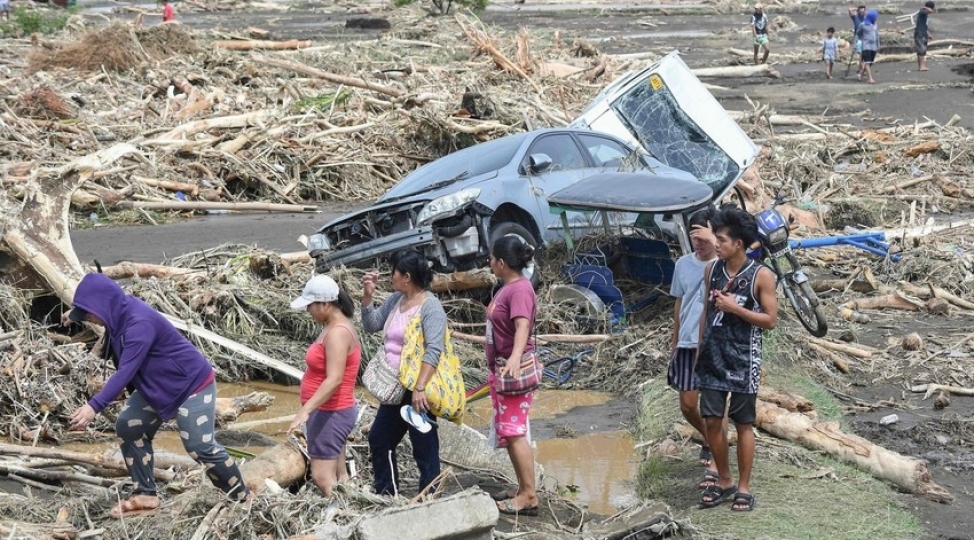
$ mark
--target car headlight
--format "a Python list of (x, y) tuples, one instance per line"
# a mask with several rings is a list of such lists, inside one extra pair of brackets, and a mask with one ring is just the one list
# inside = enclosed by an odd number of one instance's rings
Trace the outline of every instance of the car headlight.
[(785, 227), (781, 227), (769, 233), (768, 239), (770, 244), (778, 244), (784, 242), (788, 239), (788, 232)]
[(324, 234), (316, 234), (308, 237), (307, 247), (309, 252), (320, 251), (327, 251), (331, 249), (331, 243)]
[(449, 215), (465, 205), (477, 199), (480, 194), (480, 188), (467, 188), (451, 194), (442, 196), (435, 199), (428, 203), (422, 208), (417, 217), (417, 224), (421, 225), (429, 223), (435, 220)]

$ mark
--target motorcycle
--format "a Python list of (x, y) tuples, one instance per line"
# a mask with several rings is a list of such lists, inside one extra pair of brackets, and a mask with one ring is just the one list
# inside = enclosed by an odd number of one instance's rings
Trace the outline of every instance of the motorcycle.
[(777, 194), (770, 208), (764, 210), (756, 215), (759, 235), (759, 246), (749, 251), (749, 256), (766, 264), (776, 275), (778, 284), (782, 286), (786, 297), (798, 317), (800, 322), (813, 336), (822, 337), (827, 333), (827, 325), (823, 309), (789, 243), (789, 223), (775, 207), (784, 202)]

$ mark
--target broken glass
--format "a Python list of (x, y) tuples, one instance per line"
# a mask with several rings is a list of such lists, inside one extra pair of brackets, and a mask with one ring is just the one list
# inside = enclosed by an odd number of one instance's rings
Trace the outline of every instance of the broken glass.
[(657, 78), (655, 87), (649, 83), (637, 85), (619, 98), (612, 105), (618, 116), (626, 122), (645, 150), (664, 164), (692, 173), (697, 179), (707, 184), (715, 194), (721, 193), (737, 178), (739, 167), (697, 124), (682, 111), (668, 87)]

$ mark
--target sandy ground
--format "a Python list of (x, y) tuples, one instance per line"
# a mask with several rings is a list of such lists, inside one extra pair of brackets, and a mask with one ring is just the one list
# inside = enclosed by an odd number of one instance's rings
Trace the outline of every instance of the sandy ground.
[[(776, 65), (783, 78), (715, 82), (728, 89), (715, 92), (727, 109), (744, 110), (749, 108), (744, 96), (771, 106), (782, 114), (842, 114), (854, 125), (881, 127), (896, 123), (914, 123), (928, 118), (944, 123), (956, 113), (967, 128), (973, 127), (972, 59), (930, 60), (931, 72), (919, 73), (912, 62), (878, 64), (875, 86), (857, 82), (854, 71), (844, 80), (845, 65), (837, 65), (835, 79), (826, 80), (821, 62)], [(593, 3), (570, 5), (552, 2), (540, 4), (530, 2), (526, 5), (494, 4), (484, 15), (485, 22), (511, 29), (524, 25), (541, 37), (558, 30), (565, 42), (584, 37), (606, 52), (666, 52), (677, 47), (691, 66), (728, 65), (727, 47), (747, 48), (751, 45), (745, 32), (748, 12), (732, 15), (664, 13), (646, 10), (647, 5)], [(852, 381), (845, 392), (867, 402), (895, 398), (904, 401), (907, 410), (897, 410), (902, 421), (891, 428), (881, 428), (876, 420), (892, 411), (881, 409), (856, 414), (850, 423), (858, 433), (889, 448), (929, 459), (934, 479), (947, 487), (958, 498), (953, 505), (941, 505), (905, 495), (899, 497), (902, 504), (918, 516), (930, 538), (973, 538), (973, 487), (971, 435), (972, 398), (953, 397), (951, 410), (935, 412), (916, 395), (904, 394), (901, 380), (878, 385), (866, 381)], [(169, 257), (225, 243), (240, 243), (287, 252), (301, 250), (295, 239), (299, 234), (310, 234), (339, 212), (325, 210), (322, 214), (213, 216), (170, 225), (151, 227), (101, 228), (73, 232), (74, 244), (81, 260), (159, 262)], [(270, 30), (274, 38), (359, 39), (378, 34), (349, 32), (344, 29), (345, 14), (328, 14), (322, 4), (308, 3), (295, 10), (263, 13), (186, 13), (179, 16), (187, 26), (232, 32), (255, 25)], [(772, 34), (773, 63), (795, 52), (816, 50), (820, 33), (829, 25), (849, 34), (845, 5), (825, 1), (801, 13), (786, 14), (800, 29)], [(971, 319), (944, 320), (925, 317), (878, 325), (863, 332), (866, 344), (881, 344), (890, 336), (901, 335), (908, 327), (943, 342), (955, 341), (954, 333), (971, 331)], [(935, 38), (973, 39), (972, 4), (938, 2), (944, 8), (930, 19)], [(882, 40), (889, 48), (880, 54), (907, 52), (908, 36), (899, 34), (892, 13), (881, 16)], [(886, 4), (906, 14), (916, 9), (916, 3)], [(937, 434), (949, 434), (947, 445), (937, 441)], [(770, 16), (780, 15), (770, 8)], [(583, 8), (568, 12), (567, 7)]]

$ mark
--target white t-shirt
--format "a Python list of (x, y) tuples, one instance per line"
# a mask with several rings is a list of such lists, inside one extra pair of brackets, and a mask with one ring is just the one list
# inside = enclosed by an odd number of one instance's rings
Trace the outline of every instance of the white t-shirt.
[(680, 325), (677, 348), (696, 348), (698, 344), (701, 317), (704, 305), (704, 272), (710, 260), (706, 261), (699, 260), (694, 252), (679, 258), (675, 266), (674, 276), (671, 285), (670, 296), (681, 299), (681, 307), (679, 315)]

